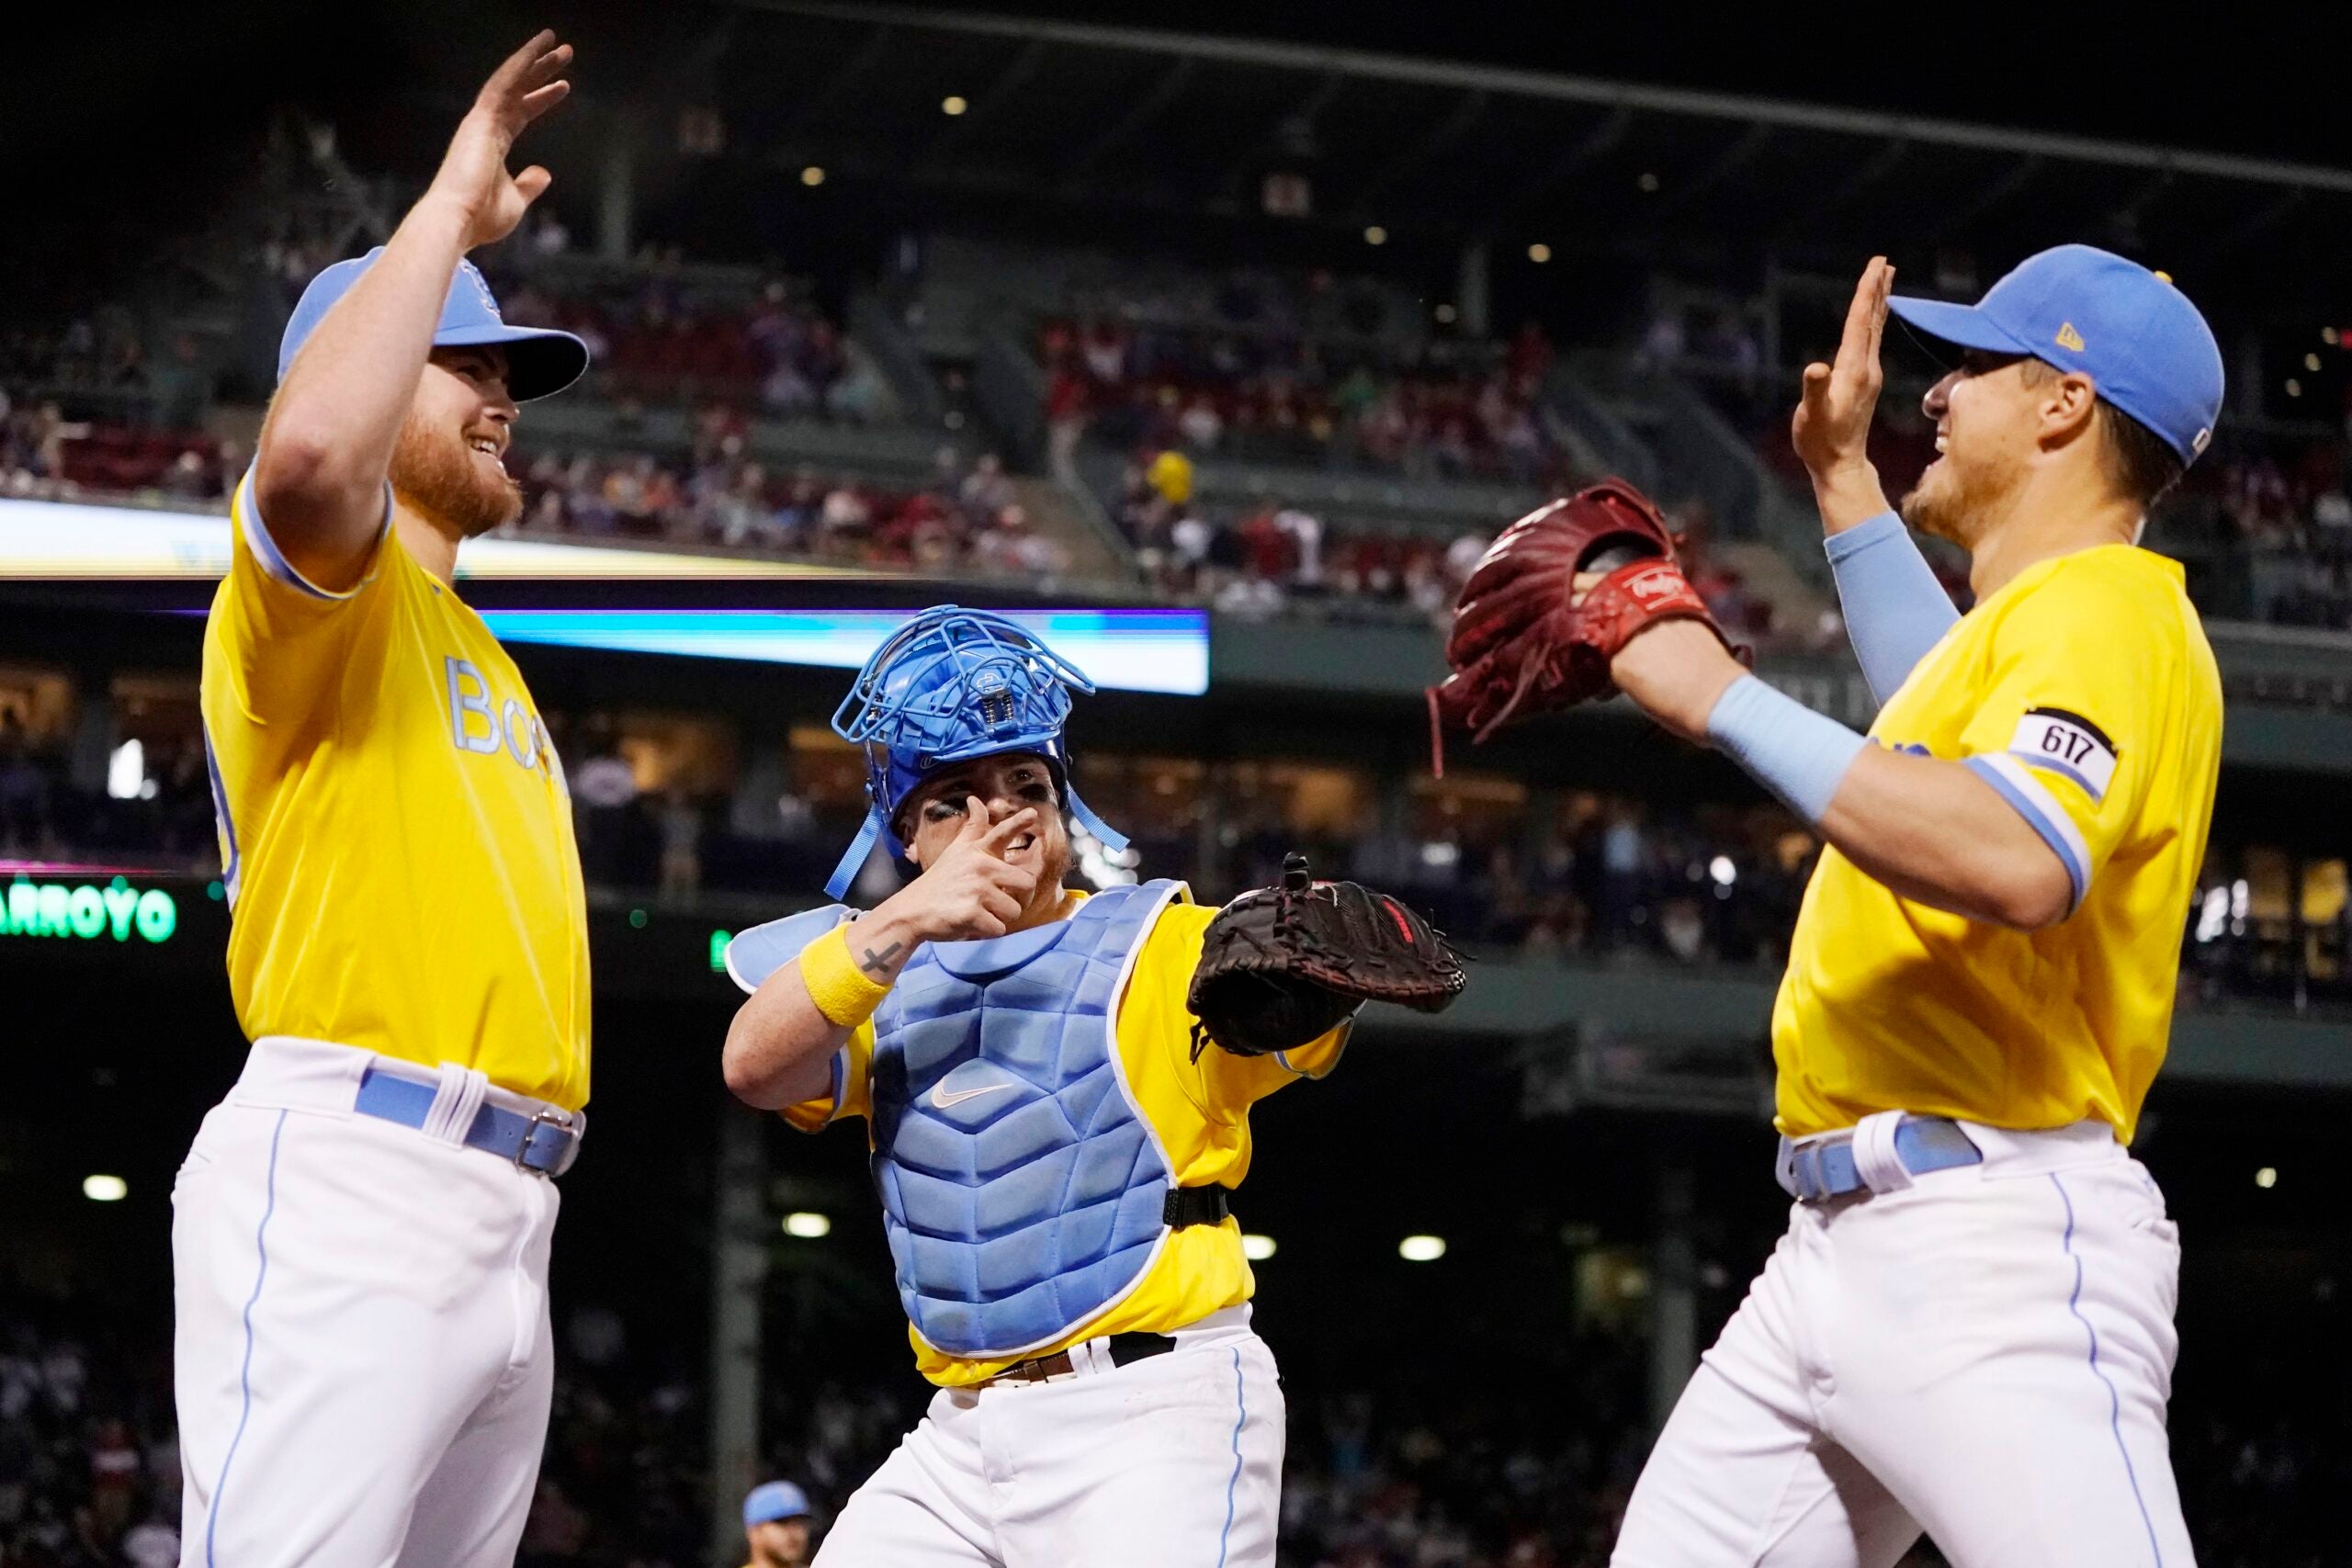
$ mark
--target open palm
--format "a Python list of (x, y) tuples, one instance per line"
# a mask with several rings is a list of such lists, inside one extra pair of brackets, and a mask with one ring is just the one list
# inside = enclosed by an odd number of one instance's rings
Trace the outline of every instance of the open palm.
[(554, 33), (544, 29), (503, 62), (483, 85), (474, 104), (458, 127), (435, 180), (433, 191), (458, 202), (469, 217), (467, 249), (492, 243), (515, 230), (527, 208), (548, 187), (552, 177), (543, 166), (532, 165), (511, 175), (505, 165), (514, 141), (524, 130), (566, 97), (571, 85), (560, 74), (572, 60), (571, 46), (557, 42)]
[(1804, 374), (1802, 400), (1792, 418), (1792, 444), (1806, 468), (1817, 477), (1866, 457), (1867, 438), (1883, 382), (1879, 353), (1894, 271), (1884, 256), (1872, 257), (1858, 283), (1833, 364), (1808, 364)]

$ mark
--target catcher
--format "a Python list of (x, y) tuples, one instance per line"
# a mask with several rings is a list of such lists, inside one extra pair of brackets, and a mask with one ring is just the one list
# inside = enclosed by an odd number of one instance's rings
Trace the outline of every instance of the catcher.
[(871, 912), (831, 905), (744, 931), (729, 944), (729, 971), (749, 992), (725, 1043), (725, 1077), (738, 1097), (809, 1131), (862, 1115), (918, 1369), (939, 1388), (926, 1417), (846, 1505), (818, 1558), (823, 1565), (1272, 1564), (1278, 1520), (1285, 1408), (1272, 1355), (1249, 1325), (1253, 1281), (1227, 1200), (1250, 1168), (1250, 1106), (1295, 1079), (1330, 1072), (1363, 999), (1442, 1010), (1464, 984), (1459, 960), (1415, 913), (1355, 884), (1311, 884), (1295, 856), (1281, 886), (1208, 910), (1170, 880), (1080, 895), (1062, 886), (1072, 858), (1064, 813), (1114, 850), (1125, 845), (1074, 794), (1063, 735), (1072, 693), (1092, 690), (1080, 673), (1005, 618), (946, 606), (917, 615), (870, 659), (833, 721), (837, 732), (867, 750), (870, 814), (827, 889), (836, 898), (885, 832), (921, 873)]

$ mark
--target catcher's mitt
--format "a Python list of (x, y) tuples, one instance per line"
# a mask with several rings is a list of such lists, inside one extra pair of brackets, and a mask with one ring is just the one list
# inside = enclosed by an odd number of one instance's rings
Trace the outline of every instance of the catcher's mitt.
[(1464, 586), (1453, 617), (1445, 656), (1453, 674), (1429, 693), (1436, 770), (1442, 772), (1442, 731), (1446, 723), (1469, 728), (1479, 743), (1513, 718), (1614, 695), (1610, 661), (1637, 632), (1659, 619), (1695, 618), (1723, 635), (1676, 561), (1672, 532), (1655, 504), (1623, 480), (1611, 479), (1538, 509), (1505, 530), (1491, 545)]
[(1336, 1027), (1367, 999), (1392, 1001), (1429, 1013), (1443, 1010), (1467, 983), (1460, 956), (1425, 919), (1397, 900), (1351, 882), (1313, 882), (1304, 855), (1286, 856), (1283, 886), (1247, 893), (1226, 906), (1209, 925), (1186, 1001), (1195, 1019), (1192, 1054), (1196, 1061), (1205, 1040), (1239, 1055), (1259, 1055), (1305, 1045)]

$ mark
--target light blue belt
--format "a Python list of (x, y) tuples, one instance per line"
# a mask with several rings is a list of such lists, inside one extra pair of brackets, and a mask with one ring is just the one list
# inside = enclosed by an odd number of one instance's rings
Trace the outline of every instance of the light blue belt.
[[(548, 1177), (560, 1176), (572, 1166), (581, 1140), (577, 1132), (558, 1118), (563, 1113), (548, 1109), (528, 1116), (485, 1102), (477, 1112), (462, 1141), (466, 1146), (494, 1155), (526, 1170)], [(422, 1130), (438, 1092), (437, 1085), (418, 1083), (369, 1067), (364, 1075), (353, 1108), (357, 1113)]]
[[(1780, 1144), (1775, 1176), (1782, 1189), (1801, 1201), (1816, 1202), (1866, 1190), (1869, 1185), (1858, 1168), (1851, 1145), (1850, 1131), (1801, 1143), (1783, 1137)], [(1905, 1116), (1896, 1127), (1893, 1147), (1905, 1170), (1916, 1176), (1983, 1162), (1984, 1156), (1958, 1123), (1946, 1118)]]

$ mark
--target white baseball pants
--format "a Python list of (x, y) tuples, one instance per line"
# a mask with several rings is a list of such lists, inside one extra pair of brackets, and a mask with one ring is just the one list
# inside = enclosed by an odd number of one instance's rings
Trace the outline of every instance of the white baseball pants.
[(1116, 1564), (1120, 1568), (1271, 1568), (1275, 1557), (1286, 1406), (1271, 1351), (1250, 1328), (1246, 1305), (1224, 1310), (1177, 1334), (1176, 1349), (1115, 1368), (1091, 1340), (1071, 1353), (1085, 1369), (1063, 1379), (980, 1391), (941, 1390), (916, 1428), (852, 1497), (820, 1548), (816, 1568), (1054, 1568)]
[(357, 1115), (350, 1110), (370, 1053), (317, 1042), (266, 1039), (254, 1044), (238, 1085), (205, 1119), (175, 1188), (175, 1388), (184, 1472), (183, 1568), (511, 1568), (534, 1489), (549, 1412), (553, 1364), (545, 1280), (559, 1200), (554, 1183), (458, 1141), (488, 1089), (479, 1074), (445, 1066), (427, 1131)]
[(1791, 1229), (1683, 1393), (1634, 1492), (1611, 1568), (1889, 1568), (1926, 1529), (1957, 1568), (2187, 1568), (2193, 1561), (2169, 1459), (2165, 1414), (2177, 1348), (2177, 1235), (2152, 1178), (2100, 1122), (2018, 1134), (1965, 1124), (1984, 1163), (1912, 1178), (1908, 1188), (1793, 1207)]

